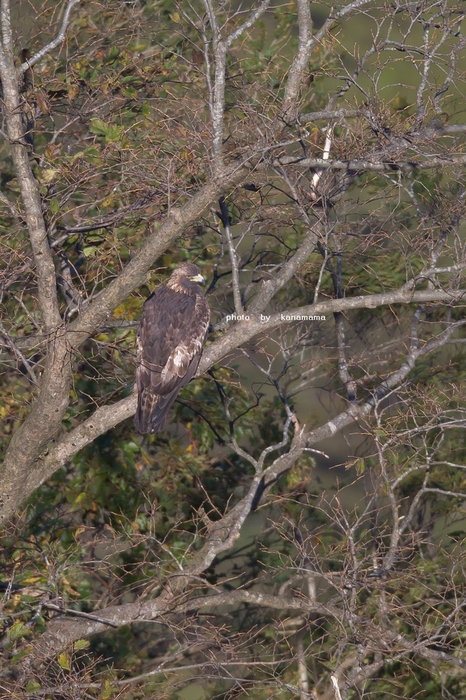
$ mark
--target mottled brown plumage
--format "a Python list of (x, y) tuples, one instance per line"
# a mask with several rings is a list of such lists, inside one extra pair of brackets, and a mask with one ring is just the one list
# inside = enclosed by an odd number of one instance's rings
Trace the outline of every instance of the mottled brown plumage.
[(195, 264), (185, 263), (173, 272), (166, 285), (158, 288), (149, 296), (144, 305), (137, 338), (138, 348), (138, 366), (136, 372), (136, 381), (138, 392), (138, 405), (135, 417), (135, 426), (140, 433), (154, 433), (162, 429), (168, 412), (181, 388), (191, 380), (197, 370), (210, 319), (210, 309), (198, 283), (204, 281), (199, 269)]

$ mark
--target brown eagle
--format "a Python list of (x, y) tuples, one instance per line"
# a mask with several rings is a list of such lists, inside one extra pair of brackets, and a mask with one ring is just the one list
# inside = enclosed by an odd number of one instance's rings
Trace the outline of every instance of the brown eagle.
[(138, 355), (137, 360), (136, 381), (138, 393), (138, 405), (135, 417), (135, 426), (140, 433), (154, 433), (162, 429), (168, 412), (175, 400), (181, 388), (191, 380), (197, 370), (210, 319), (210, 309), (199, 285), (205, 282), (196, 264), (185, 263), (173, 271), (166, 285), (158, 288), (150, 295), (144, 304), (137, 337)]

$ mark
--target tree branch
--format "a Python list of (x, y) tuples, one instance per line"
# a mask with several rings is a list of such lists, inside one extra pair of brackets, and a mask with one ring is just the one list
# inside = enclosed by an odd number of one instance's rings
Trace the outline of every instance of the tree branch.
[(340, 160), (326, 160), (322, 158), (312, 158), (288, 156), (284, 156), (272, 162), (275, 167), (285, 165), (295, 165), (302, 168), (329, 170), (354, 171), (387, 172), (387, 173), (400, 171), (405, 173), (409, 173), (415, 170), (425, 170), (442, 167), (448, 167), (466, 164), (466, 155), (460, 154), (459, 155), (437, 156), (426, 155), (424, 160), (419, 160), (419, 155), (414, 159), (407, 160), (395, 159), (382, 159)]
[(23, 138), (24, 134), (18, 80), (14, 62), (13, 44), (8, 0), (1, 0), (2, 44), (0, 48), (0, 75), (2, 86), (6, 125), (12, 153), (13, 162), (19, 186), (34, 259), (38, 291), (38, 302), (47, 340), (47, 355), (37, 398), (28, 417), (14, 435), (10, 443), (2, 469), (2, 495), (0, 499), (0, 510), (12, 515), (24, 497), (22, 486), (25, 478), (33, 469), (34, 462), (59, 428), (68, 405), (71, 376), (71, 366), (68, 342), (62, 325), (57, 296), (57, 283), (52, 252), (49, 245), (38, 186), (30, 166), (27, 147)]
[(20, 65), (19, 71), (23, 73), (41, 60), (46, 55), (52, 51), (64, 41), (69, 22), (72, 9), (81, 2), (79, 0), (68, 0), (68, 3), (65, 9), (61, 27), (56, 37), (51, 42), (41, 49), (33, 56)]
[(312, 33), (312, 20), (309, 0), (297, 0), (298, 22), (298, 34), (299, 38), (297, 51), (288, 73), (281, 110), (281, 117), (285, 122), (289, 122), (297, 117), (297, 108), (299, 95), (306, 73), (312, 49), (315, 43)]

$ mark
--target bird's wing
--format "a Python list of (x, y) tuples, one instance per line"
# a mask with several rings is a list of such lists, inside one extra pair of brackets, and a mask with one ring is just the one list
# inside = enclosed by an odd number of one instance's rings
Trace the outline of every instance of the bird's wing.
[(185, 324), (183, 338), (171, 351), (163, 368), (160, 378), (164, 388), (169, 391), (182, 380), (181, 386), (189, 382), (197, 368), (210, 321), (210, 309), (204, 297), (196, 296), (195, 301), (194, 313)]

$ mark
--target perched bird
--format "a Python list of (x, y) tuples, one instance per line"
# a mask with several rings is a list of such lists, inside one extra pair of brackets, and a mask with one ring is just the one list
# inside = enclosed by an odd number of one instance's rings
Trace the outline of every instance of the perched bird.
[(135, 426), (140, 433), (154, 433), (162, 429), (168, 412), (175, 400), (181, 388), (191, 380), (197, 370), (210, 319), (210, 309), (199, 285), (205, 282), (196, 264), (185, 263), (173, 271), (166, 285), (158, 288), (150, 295), (144, 304), (137, 337), (138, 355), (137, 360), (136, 381), (138, 393), (138, 405), (135, 417)]

